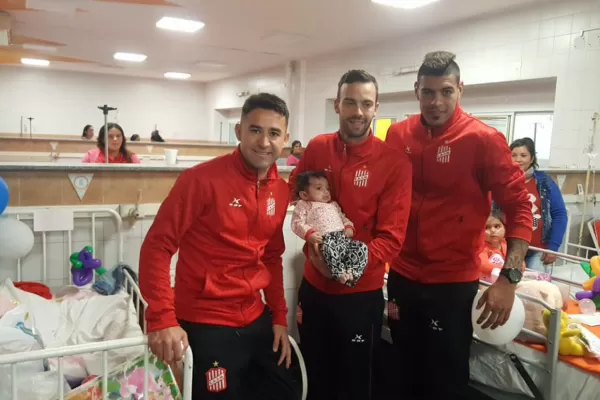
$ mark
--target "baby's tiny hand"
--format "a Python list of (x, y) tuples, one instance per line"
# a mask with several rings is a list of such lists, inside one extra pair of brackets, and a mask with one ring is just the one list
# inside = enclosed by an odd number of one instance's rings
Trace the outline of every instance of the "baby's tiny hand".
[(346, 237), (351, 238), (352, 238), (354, 234), (354, 230), (350, 228), (345, 228), (344, 233)]
[(322, 242), (322, 236), (320, 233), (316, 232), (313, 232), (308, 238), (309, 243), (314, 244), (321, 244)]

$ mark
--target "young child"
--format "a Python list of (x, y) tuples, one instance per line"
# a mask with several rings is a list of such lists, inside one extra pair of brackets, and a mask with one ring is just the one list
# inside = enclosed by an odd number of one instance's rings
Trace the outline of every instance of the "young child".
[(483, 250), (480, 254), (481, 263), (480, 278), (481, 280), (492, 283), (497, 279), (498, 273), (503, 266), (505, 260), (507, 247), (505, 237), (504, 215), (498, 210), (493, 210), (487, 220), (485, 228), (485, 246)]
[(296, 175), (296, 190), (299, 200), (296, 205), (292, 218), (291, 226), (294, 233), (311, 244), (319, 244), (325, 262), (329, 267), (334, 279), (349, 287), (355, 286), (358, 280), (362, 275), (368, 262), (368, 249), (365, 243), (351, 240), (354, 233), (353, 223), (347, 219), (336, 202), (331, 200), (329, 185), (325, 172), (318, 172), (312, 171)]
[[(481, 263), (480, 278), (481, 280), (492, 283), (498, 278), (500, 270), (504, 265), (507, 249), (507, 244), (505, 238), (505, 218), (503, 213), (497, 209), (493, 209), (488, 219), (485, 228), (485, 246), (483, 250), (480, 254)], [(526, 265), (523, 265), (523, 271)]]

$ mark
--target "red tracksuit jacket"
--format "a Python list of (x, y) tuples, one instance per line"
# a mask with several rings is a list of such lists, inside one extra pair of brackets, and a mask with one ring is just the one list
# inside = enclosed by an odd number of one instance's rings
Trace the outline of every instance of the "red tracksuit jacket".
[[(286, 326), (287, 310), (283, 290), (282, 255), (285, 249), (282, 228), (289, 201), (289, 189), (284, 180), (279, 177), (275, 165), (271, 166), (266, 180), (258, 181), (256, 172), (247, 167), (238, 149), (232, 153), (203, 163), (184, 171), (163, 203), (141, 247), (139, 279), (142, 295), (149, 302), (146, 314), (148, 332), (178, 325), (177, 319), (193, 322), (236, 327), (245, 326), (259, 317), (265, 308), (259, 290), (264, 290), (266, 300), (273, 313), (273, 323)], [(170, 260), (179, 248), (177, 266), (175, 294), (170, 286)]]
[[(397, 256), (402, 246), (410, 207), (410, 199), (412, 172), (410, 161), (405, 155), (399, 153), (371, 134), (366, 141), (357, 145), (346, 145), (339, 137), (339, 133), (331, 133), (317, 136), (310, 141), (289, 180), (290, 188), (294, 191), (294, 179), (297, 173), (309, 171), (326, 171), (331, 189), (332, 200), (337, 202), (348, 219), (353, 222), (355, 231), (354, 239), (368, 244), (368, 266), (355, 287), (351, 288), (326, 278), (312, 266), (307, 256), (304, 268), (304, 277), (309, 283), (325, 293), (334, 294), (341, 294), (376, 290), (382, 288), (385, 271), (385, 263)], [(306, 244), (303, 252), (307, 254)]]
[(461, 110), (458, 106), (452, 117), (444, 126), (432, 129), (422, 124), (420, 115), (411, 117), (390, 127), (387, 134), (386, 142), (401, 152), (411, 157), (413, 166), (413, 182), (412, 203), (405, 242), (401, 254), (391, 264), (392, 269), (407, 278), (425, 283), (467, 282), (478, 280), (480, 261), (479, 256), (484, 244), (484, 227), (491, 210), (490, 193), (506, 215), (506, 238), (516, 238), (530, 241), (532, 228), (532, 215), (523, 173), (513, 161), (506, 140), (502, 134)]

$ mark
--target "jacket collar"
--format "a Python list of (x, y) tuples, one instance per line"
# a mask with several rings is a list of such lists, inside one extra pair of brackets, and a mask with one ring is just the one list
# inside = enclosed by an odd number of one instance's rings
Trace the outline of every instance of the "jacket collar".
[(463, 112), (458, 103), (454, 112), (450, 118), (442, 126), (436, 127), (429, 127), (421, 115), (419, 119), (420, 125), (424, 129), (429, 132), (431, 132), (431, 136), (439, 136), (443, 134), (459, 119)]
[(371, 130), (365, 140), (359, 143), (355, 144), (349, 144), (345, 143), (341, 136), (339, 129), (336, 133), (334, 140), (335, 146), (335, 150), (341, 154), (345, 154), (354, 156), (358, 156), (362, 157), (370, 154), (371, 149), (373, 145), (373, 140), (380, 140), (375, 138)]
[[(240, 173), (243, 177), (254, 182), (258, 181), (258, 174), (256, 170), (249, 167), (244, 158), (240, 150), (238, 145), (233, 153), (234, 163), (235, 167)], [(271, 166), (267, 172), (266, 180), (274, 180), (279, 178), (279, 177), (276, 161)]]

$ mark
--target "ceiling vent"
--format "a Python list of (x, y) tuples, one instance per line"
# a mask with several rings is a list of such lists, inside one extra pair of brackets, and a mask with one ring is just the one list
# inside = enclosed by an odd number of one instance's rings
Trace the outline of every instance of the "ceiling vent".
[(0, 46), (9, 46), (11, 43), (11, 17), (8, 13), (0, 11)]

